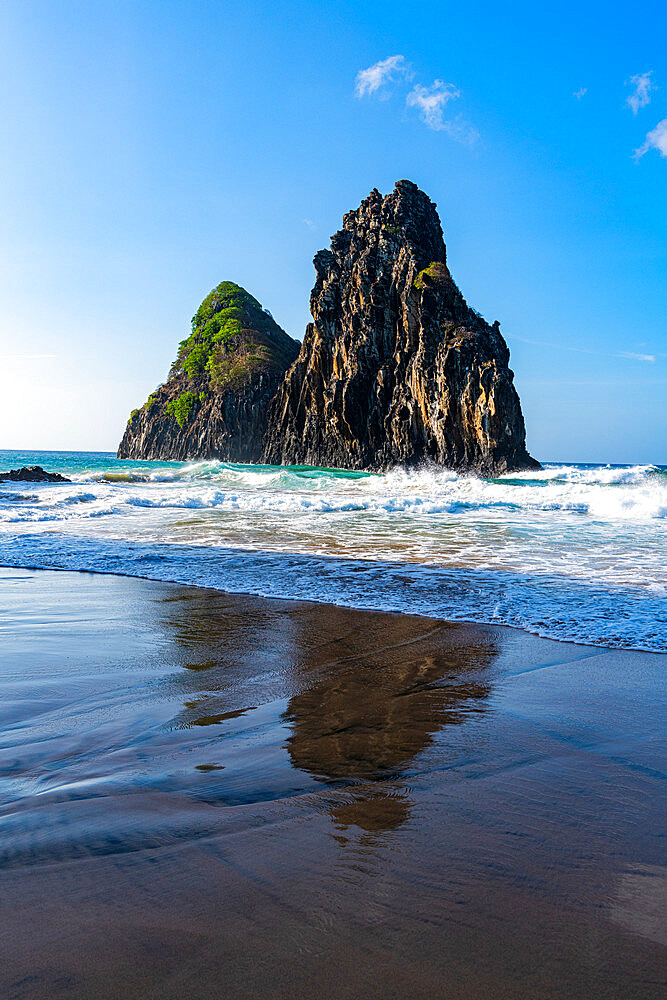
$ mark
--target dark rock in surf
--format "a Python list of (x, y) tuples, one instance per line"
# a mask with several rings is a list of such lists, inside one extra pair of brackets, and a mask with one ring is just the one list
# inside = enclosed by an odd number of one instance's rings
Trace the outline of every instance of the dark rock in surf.
[(38, 482), (69, 483), (71, 480), (57, 473), (46, 472), (41, 466), (31, 466), (9, 471), (4, 473), (0, 473), (0, 482)]

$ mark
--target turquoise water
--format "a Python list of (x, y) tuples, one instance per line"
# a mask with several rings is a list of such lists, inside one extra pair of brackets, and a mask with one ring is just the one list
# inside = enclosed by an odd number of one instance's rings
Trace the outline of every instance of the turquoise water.
[(326, 469), (237, 465), (212, 461), (188, 463), (122, 461), (107, 453), (9, 452), (0, 452), (0, 469), (34, 463), (72, 478), (72, 484), (0, 484), (0, 562), (4, 565), (96, 570), (204, 585), (229, 591), (328, 601), (349, 605), (519, 626), (543, 635), (606, 645), (660, 650), (667, 649), (667, 469), (657, 466), (549, 464), (541, 471), (490, 479), (464, 476), (433, 466), (375, 474)]

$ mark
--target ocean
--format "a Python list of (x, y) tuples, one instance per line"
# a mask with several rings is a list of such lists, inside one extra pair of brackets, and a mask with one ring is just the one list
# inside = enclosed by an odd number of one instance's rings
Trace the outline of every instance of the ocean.
[(545, 463), (544, 469), (484, 480), (432, 466), (377, 474), (305, 467), (268, 467), (207, 461), (187, 463), (117, 460), (111, 453), (0, 451), (0, 470), (35, 464), (70, 477), (72, 484), (0, 483), (0, 565), (12, 567), (95, 571), (203, 586), (230, 592), (332, 603), (357, 608), (407, 612), (451, 620), (508, 625), (556, 639), (651, 651), (667, 651), (667, 467)]

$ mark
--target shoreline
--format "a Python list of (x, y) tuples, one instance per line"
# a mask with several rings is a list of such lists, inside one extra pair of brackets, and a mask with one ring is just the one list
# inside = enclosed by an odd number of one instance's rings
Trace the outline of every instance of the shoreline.
[(267, 597), (299, 600), (304, 594), (321, 603), (422, 615), (444, 620), (502, 624), (548, 638), (602, 647), (667, 652), (667, 596), (662, 555), (667, 539), (667, 470), (639, 466), (615, 468), (579, 466), (549, 467), (535, 479), (478, 480), (435, 467), (393, 470), (391, 474), (358, 478), (321, 469), (264, 468), (211, 462), (181, 467), (171, 463), (149, 463), (133, 477), (113, 470), (126, 462), (63, 452), (50, 467), (73, 478), (73, 483), (0, 496), (4, 564), (70, 570), (105, 571)]
[[(0, 558), (0, 570), (7, 569), (25, 570), (35, 572), (79, 573), (139, 580), (170, 586), (187, 587), (223, 595), (244, 597), (261, 600), (311, 604), (323, 607), (335, 607), (372, 614), (404, 615), (454, 625), (464, 625), (494, 628), (505, 628), (547, 641), (580, 646), (593, 649), (633, 652), (655, 656), (667, 656), (667, 650), (650, 649), (639, 646), (606, 645), (602, 643), (588, 642), (581, 639), (556, 636), (533, 631), (524, 626), (486, 620), (456, 619), (408, 610), (379, 608), (357, 604), (344, 604), (336, 601), (313, 598), (302, 598), (267, 594), (244, 590), (231, 590), (202, 583), (174, 580), (134, 573), (103, 569), (75, 568), (52, 566), (19, 565), (4, 563)], [(277, 552), (270, 555), (283, 555), (289, 557), (292, 553)], [(240, 550), (256, 555), (256, 549)], [(373, 565), (373, 560), (355, 560)], [(418, 562), (409, 566), (421, 566)], [(432, 567), (425, 566), (426, 571)]]
[(506, 626), (466, 625), (392, 612), (365, 612), (312, 602), (228, 595), (218, 591), (106, 574), (13, 568), (0, 571), (3, 613), (0, 623), (0, 919), (6, 928), (0, 992), (10, 1000), (118, 1000), (134, 996), (311, 1000), (314, 986), (333, 1000), (406, 996), (460, 1000), (591, 1000), (652, 1000), (664, 965), (666, 942), (658, 902), (667, 882), (661, 858), (658, 726), (664, 709), (653, 656), (544, 639)]

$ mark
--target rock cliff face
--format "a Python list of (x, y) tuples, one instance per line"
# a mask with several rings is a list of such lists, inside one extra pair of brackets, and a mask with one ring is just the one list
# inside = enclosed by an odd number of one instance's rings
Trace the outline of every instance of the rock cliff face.
[(256, 462), (260, 460), (269, 406), (288, 367), (298, 354), (299, 344), (285, 333), (256, 299), (235, 283), (223, 282), (208, 295), (193, 318), (191, 335), (181, 343), (167, 382), (156, 389), (142, 407), (132, 412), (117, 453), (119, 458), (181, 460), (213, 458), (233, 462)]
[(434, 203), (410, 181), (398, 181), (393, 192), (384, 197), (375, 189), (357, 210), (344, 215), (343, 228), (331, 239), (331, 250), (321, 250), (314, 259), (317, 277), (311, 296), (312, 323), (308, 326), (299, 355), (288, 371), (271, 407), (262, 460), (272, 464), (302, 464), (381, 470), (398, 463), (412, 465), (428, 459), (448, 467), (491, 475), (540, 466), (526, 451), (524, 420), (509, 364), (509, 351), (496, 322), (492, 327), (467, 304), (448, 271), (443, 233)]

